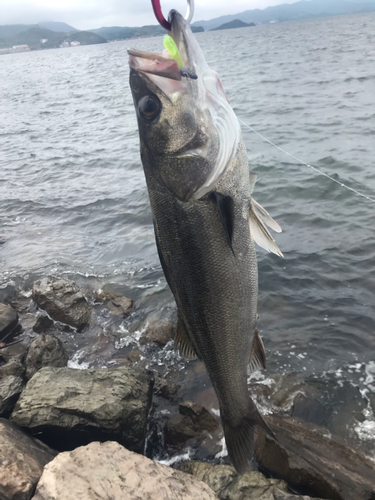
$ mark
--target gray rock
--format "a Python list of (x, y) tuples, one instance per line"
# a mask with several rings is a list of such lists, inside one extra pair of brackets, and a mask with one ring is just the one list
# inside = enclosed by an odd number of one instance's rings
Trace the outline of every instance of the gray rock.
[(79, 288), (73, 281), (56, 278), (45, 278), (38, 282), (34, 282), (32, 295), (33, 299), (39, 307), (45, 310), (52, 319), (66, 324), (78, 329), (82, 329), (89, 321), (91, 316), (92, 308), (89, 304)]
[(215, 431), (219, 428), (219, 424), (211, 414), (203, 407), (195, 403), (189, 402), (185, 402), (179, 405), (179, 414), (173, 415), (168, 421), (165, 428), (165, 442), (167, 444), (179, 447), (184, 447), (189, 439), (195, 438), (199, 441), (203, 441), (207, 436), (207, 432), (210, 433)]
[(52, 447), (63, 451), (73, 449), (77, 446), (84, 445), (96, 440), (115, 440), (134, 451), (143, 452), (148, 412), (151, 403), (153, 379), (150, 373), (139, 369), (126, 367), (94, 370), (77, 370), (69, 368), (58, 368), (46, 367), (38, 371), (30, 380), (17, 403), (10, 419), (35, 434)]
[(8, 420), (0, 419), (0, 500), (30, 500), (35, 490), (36, 485), (43, 471), (44, 466), (54, 458), (56, 453), (38, 440), (31, 437), (24, 433)]
[(131, 313), (133, 306), (133, 300), (132, 300), (121, 294), (114, 292), (107, 291), (103, 290), (99, 290), (96, 294), (97, 299), (101, 301), (106, 303), (107, 308), (109, 309), (111, 313), (116, 315), (126, 317)]
[(155, 342), (163, 346), (172, 339), (174, 332), (175, 328), (173, 323), (169, 321), (163, 320), (158, 320), (148, 325), (145, 331), (142, 335), (139, 342), (143, 345)]
[(18, 360), (13, 360), (0, 367), (0, 417), (8, 418), (11, 414), (16, 403), (21, 393), (25, 386), (24, 377), (25, 368)]
[(304, 496), (303, 497), (290, 494), (287, 490), (287, 485), (284, 481), (276, 479), (267, 479), (264, 475), (259, 472), (247, 472), (240, 477), (233, 467), (224, 465), (215, 465), (199, 462), (186, 462), (178, 467), (179, 470), (191, 474), (208, 485), (217, 495), (220, 500), (314, 500), (310, 497)]
[(177, 395), (178, 389), (179, 389), (179, 385), (174, 383), (170, 381), (168, 381), (156, 375), (155, 379), (155, 383), (154, 390), (155, 394), (164, 398), (170, 401), (173, 401)]
[(6, 362), (13, 361), (11, 360), (17, 361), (21, 363), (23, 362), (26, 354), (27, 349), (26, 345), (22, 342), (17, 341), (5, 347), (1, 347), (0, 352), (0, 357)]
[(49, 330), (53, 327), (54, 323), (49, 317), (44, 315), (39, 315), (36, 321), (36, 322), (33, 327), (33, 331), (37, 333), (44, 333)]
[(66, 366), (69, 358), (61, 341), (52, 335), (40, 335), (31, 342), (25, 359), (26, 369), (26, 378), (29, 379), (40, 369), (47, 366), (58, 367), (62, 367)]
[(18, 324), (18, 315), (11, 306), (6, 304), (0, 303), (0, 341), (7, 335), (17, 328)]
[(154, 462), (143, 456), (130, 452), (117, 443), (111, 442), (102, 443), (94, 442), (87, 446), (78, 448), (73, 451), (59, 454), (55, 459), (46, 466), (37, 487), (33, 500), (150, 500), (214, 500), (218, 498), (207, 485), (193, 477), (171, 468)]
[(292, 418), (276, 416), (266, 417), (266, 422), (277, 437), (278, 442), (265, 435), (263, 431), (259, 431), (255, 444), (255, 454), (260, 467), (270, 471), (272, 475), (283, 479), (296, 488), (309, 489), (313, 495), (323, 498), (338, 500), (375, 500), (375, 466), (374, 462), (361, 453), (350, 448), (345, 441), (336, 436), (330, 435), (326, 429)]

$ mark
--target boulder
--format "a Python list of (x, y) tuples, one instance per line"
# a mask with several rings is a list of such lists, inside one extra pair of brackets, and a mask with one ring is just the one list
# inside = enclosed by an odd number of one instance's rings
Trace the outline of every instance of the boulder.
[(31, 378), (16, 405), (11, 417), (12, 421), (27, 429), (52, 447), (62, 451), (71, 450), (78, 446), (87, 444), (93, 441), (115, 440), (132, 450), (143, 453), (148, 413), (151, 404), (153, 380), (150, 372), (134, 368), (124, 367), (94, 370), (78, 370), (70, 368), (62, 368), (44, 367)]
[(32, 296), (34, 300), (40, 308), (45, 310), (53, 320), (61, 322), (78, 329), (82, 329), (90, 320), (92, 309), (83, 295), (80, 289), (73, 281), (57, 278), (44, 278), (39, 282), (35, 282), (33, 286)]
[(152, 323), (147, 326), (139, 341), (141, 345), (149, 344), (150, 343), (155, 342), (163, 346), (172, 339), (174, 332), (175, 327), (173, 323), (169, 321), (163, 320), (159, 320)]
[(18, 360), (11, 360), (7, 364), (0, 366), (0, 417), (8, 418), (11, 414), (16, 403), (21, 393), (25, 386), (24, 377), (25, 368)]
[(61, 453), (51, 462), (46, 466), (37, 487), (33, 500), (126, 500), (214, 500), (218, 498), (207, 485), (191, 476), (161, 464), (156, 463), (145, 457), (131, 452), (114, 442), (99, 443), (93, 442), (87, 446), (78, 448), (70, 452)]
[(188, 440), (194, 438), (199, 441), (203, 441), (207, 434), (216, 431), (220, 426), (214, 417), (203, 407), (195, 403), (189, 402), (184, 402), (179, 405), (179, 414), (173, 415), (168, 421), (165, 428), (165, 440), (166, 444), (173, 445), (181, 448), (185, 446)]
[(3, 500), (27, 500), (31, 499), (38, 481), (43, 471), (44, 466), (54, 458), (56, 453), (38, 440), (31, 437), (24, 433), (16, 426), (7, 420), (0, 418), (0, 498)]
[(178, 466), (178, 469), (193, 476), (207, 484), (217, 495), (220, 500), (314, 500), (310, 497), (304, 496), (298, 496), (291, 494), (287, 491), (287, 485), (284, 481), (276, 479), (269, 479), (259, 472), (252, 471), (239, 476), (233, 467), (225, 465), (214, 465), (207, 463), (193, 461), (184, 463)]
[(176, 397), (179, 389), (179, 385), (172, 382), (164, 379), (159, 376), (156, 376), (155, 379), (154, 393), (159, 396), (172, 402)]
[(268, 471), (274, 476), (284, 479), (290, 485), (298, 490), (308, 492), (319, 497), (334, 500), (375, 500), (375, 466), (374, 462), (361, 453), (350, 448), (345, 441), (338, 437), (329, 434), (326, 429), (294, 418), (275, 416), (268, 416), (265, 420), (279, 441), (277, 442), (262, 431), (258, 432), (255, 444), (255, 455), (260, 466)]
[(33, 327), (33, 331), (37, 333), (44, 333), (52, 328), (54, 324), (53, 320), (51, 320), (48, 316), (44, 315), (39, 315)]
[(23, 363), (27, 350), (27, 346), (23, 342), (17, 341), (4, 346), (0, 346), (0, 359), (4, 360), (4, 362), (15, 361), (19, 361), (17, 362)]
[(47, 366), (58, 367), (62, 367), (66, 366), (69, 358), (61, 341), (52, 335), (40, 335), (31, 342), (25, 359), (26, 371), (26, 378), (29, 379), (40, 369)]
[(18, 315), (11, 306), (6, 304), (0, 303), (0, 341), (6, 336), (10, 334), (17, 329), (19, 320)]
[(102, 290), (98, 290), (96, 294), (97, 299), (103, 302), (105, 302), (107, 307), (111, 313), (120, 316), (126, 317), (131, 313), (133, 306), (133, 302), (134, 301), (119, 293)]

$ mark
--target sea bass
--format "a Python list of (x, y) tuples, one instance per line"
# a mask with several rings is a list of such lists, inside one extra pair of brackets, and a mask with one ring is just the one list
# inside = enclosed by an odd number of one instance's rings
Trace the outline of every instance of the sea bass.
[(185, 20), (177, 11), (172, 10), (169, 15), (172, 37), (181, 56), (180, 64), (166, 53), (153, 54), (133, 49), (129, 50), (130, 82), (138, 121), (141, 155), (152, 209), (157, 249), (163, 270), (176, 302), (178, 319), (174, 346), (187, 358), (199, 358), (204, 362), (219, 401), (221, 418), (229, 455), (237, 471), (241, 473), (249, 469), (253, 453), (254, 427), (258, 426), (272, 434), (249, 395), (247, 380), (248, 368), (265, 367), (265, 352), (257, 327), (257, 300), (258, 282), (257, 265), (254, 240), (269, 251), (282, 255), (265, 225), (279, 232), (279, 227), (264, 209), (252, 199), (251, 194), (257, 176), (249, 172), (248, 162), (239, 124), (226, 96), (218, 76), (206, 63), (203, 53)]

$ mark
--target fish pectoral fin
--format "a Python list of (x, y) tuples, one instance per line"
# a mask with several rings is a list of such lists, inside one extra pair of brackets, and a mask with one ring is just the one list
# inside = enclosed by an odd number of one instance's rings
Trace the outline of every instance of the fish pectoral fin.
[(180, 317), (178, 319), (174, 343), (174, 348), (175, 352), (178, 348), (181, 356), (187, 359), (191, 360), (198, 359), (198, 357), (193, 346), (192, 345), (187, 332), (184, 324)]
[(214, 191), (211, 196), (217, 206), (221, 222), (229, 245), (233, 253), (232, 242), (234, 223), (234, 205), (233, 200), (230, 196), (221, 194), (221, 193)]
[(282, 257), (284, 256), (276, 244), (275, 241), (268, 230), (266, 226), (267, 225), (279, 233), (281, 229), (278, 225), (269, 215), (267, 211), (252, 199), (249, 216), (250, 232), (252, 238), (258, 245), (266, 250)]
[(249, 366), (252, 371), (263, 368), (266, 371), (266, 356), (263, 342), (261, 338), (258, 330), (256, 330), (252, 347), (250, 358)]

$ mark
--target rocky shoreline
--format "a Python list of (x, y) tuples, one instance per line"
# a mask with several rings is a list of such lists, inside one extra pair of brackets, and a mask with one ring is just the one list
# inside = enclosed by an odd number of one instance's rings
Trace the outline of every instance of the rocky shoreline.
[[(375, 500), (375, 461), (323, 427), (304, 420), (304, 410), (317, 402), (300, 391), (291, 400), (287, 388), (253, 384), (258, 403), (266, 402), (277, 410), (266, 419), (277, 438), (277, 442), (259, 431), (256, 437), (254, 470), (240, 477), (228, 463), (218, 412), (214, 409), (212, 388), (203, 393), (199, 404), (186, 399), (178, 386), (183, 375), (149, 369), (142, 345), (154, 351), (163, 349), (174, 336), (174, 324), (160, 319), (144, 323), (137, 336), (139, 349), (131, 349), (111, 367), (79, 369), (74, 368), (72, 348), (68, 354), (64, 342), (64, 334), (75, 339), (82, 336), (99, 315), (114, 322), (131, 316), (135, 303), (123, 295), (109, 290), (94, 290), (89, 296), (72, 281), (59, 278), (45, 278), (34, 284), (31, 297), (8, 293), (0, 295), (0, 443), (0, 500), (137, 499), (188, 499), (192, 498), (234, 500), (292, 500), (318, 498), (333, 500)], [(26, 326), (32, 335), (22, 333)], [(200, 371), (203, 367), (197, 362), (195, 368)]]

